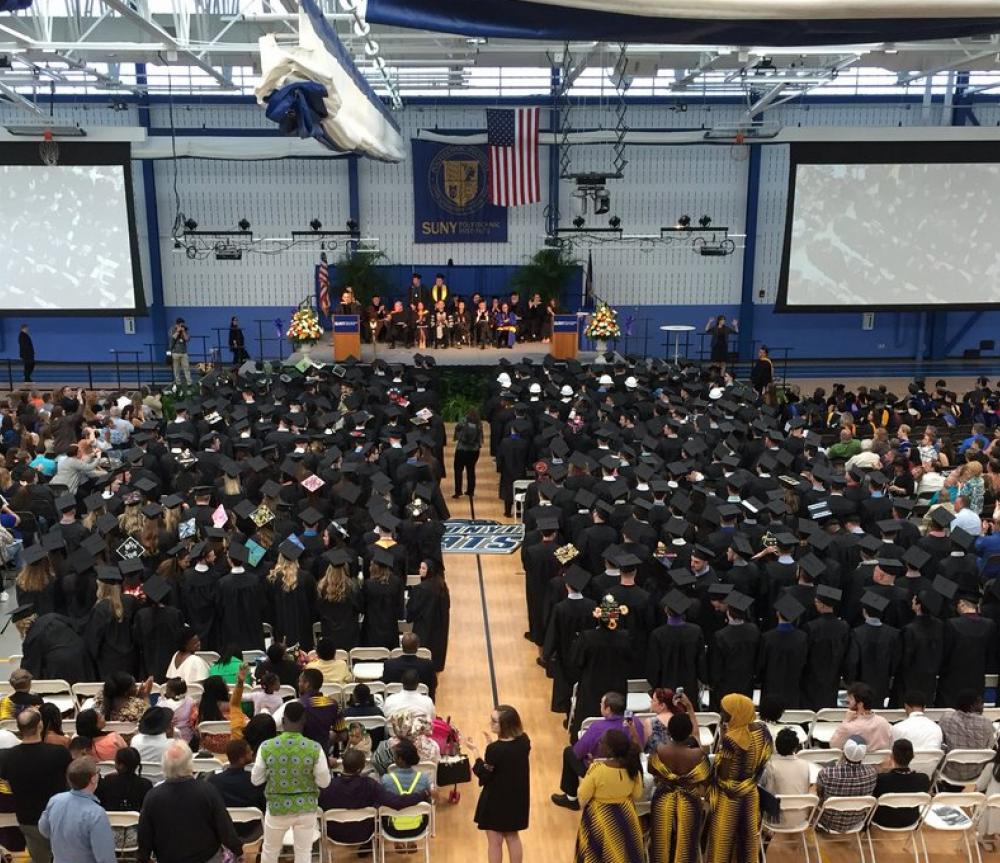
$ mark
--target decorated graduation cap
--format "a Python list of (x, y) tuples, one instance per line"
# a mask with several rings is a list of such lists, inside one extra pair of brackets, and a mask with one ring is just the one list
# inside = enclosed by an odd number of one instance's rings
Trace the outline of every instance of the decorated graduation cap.
[(16, 623), (26, 619), (37, 613), (33, 603), (24, 603), (13, 610), (10, 614), (10, 621)]

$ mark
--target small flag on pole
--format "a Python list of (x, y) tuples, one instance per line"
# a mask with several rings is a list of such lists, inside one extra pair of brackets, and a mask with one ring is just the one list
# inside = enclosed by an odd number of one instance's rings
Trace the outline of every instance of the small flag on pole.
[(498, 206), (511, 207), (534, 203), (541, 201), (539, 169), (539, 108), (520, 108), (516, 109), (487, 109), (487, 137), (489, 164), (489, 177), (488, 194), (490, 203)]
[(594, 288), (593, 279), (593, 273), (592, 250), (588, 250), (588, 259), (584, 283), (584, 308), (590, 309), (593, 305), (593, 292)]
[(321, 253), (321, 262), (318, 269), (319, 299), (319, 306), (320, 310), (324, 316), (329, 316), (331, 307), (330, 300), (330, 289), (328, 265), (327, 257), (325, 253)]

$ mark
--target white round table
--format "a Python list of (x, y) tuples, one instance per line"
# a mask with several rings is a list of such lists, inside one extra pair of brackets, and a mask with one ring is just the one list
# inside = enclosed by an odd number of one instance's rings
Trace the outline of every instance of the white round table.
[(658, 328), (662, 331), (669, 333), (674, 333), (674, 346), (675, 348), (674, 361), (676, 365), (679, 361), (679, 340), (680, 334), (694, 331), (696, 328), (691, 325), (665, 325)]

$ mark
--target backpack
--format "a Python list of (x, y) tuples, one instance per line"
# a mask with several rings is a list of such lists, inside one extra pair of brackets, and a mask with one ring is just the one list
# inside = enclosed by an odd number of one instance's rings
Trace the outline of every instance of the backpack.
[[(406, 815), (404, 816), (391, 816), (389, 819), (393, 829), (399, 831), (408, 831), (417, 830), (421, 828), (423, 824), (423, 816), (419, 815)], [(397, 789), (398, 795), (413, 794), (421, 778), (421, 774), (416, 772), (410, 785), (409, 788), (404, 789), (397, 775), (394, 771), (389, 771), (388, 775)]]

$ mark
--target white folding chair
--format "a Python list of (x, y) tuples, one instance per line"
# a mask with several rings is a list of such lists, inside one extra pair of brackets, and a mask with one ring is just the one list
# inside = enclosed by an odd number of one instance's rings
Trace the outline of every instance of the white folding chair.
[(872, 765), (877, 765), (884, 762), (891, 757), (891, 750), (872, 750), (867, 752), (863, 759), (862, 763)]
[[(810, 863), (810, 851), (806, 833), (810, 827), (819, 803), (819, 798), (813, 793), (803, 795), (777, 795), (781, 805), (781, 817), (777, 822), (764, 818), (764, 828), (772, 836), (771, 845), (777, 836), (798, 836), (802, 844), (805, 863)], [(764, 831), (761, 835), (761, 850), (764, 861), (766, 861), (768, 846), (764, 844)]]
[[(432, 788), (436, 788), (437, 766), (434, 762), (422, 761), (413, 767), (415, 771), (426, 776)], [(436, 807), (432, 802), (431, 807), (431, 836), (436, 836)], [(394, 773), (395, 765), (390, 765), (389, 771)]]
[(94, 697), (103, 690), (104, 682), (80, 682), (72, 684), (71, 691), (77, 701), (78, 710), (82, 709), (82, 705), (89, 699)]
[(406, 579), (406, 586), (407, 588), (416, 586), (420, 584), (422, 580), (420, 574), (407, 574)]
[[(425, 647), (419, 647), (416, 652), (416, 656), (422, 659), (431, 660), (433, 657), (430, 649)], [(405, 655), (403, 650), (401, 647), (390, 650), (390, 658), (395, 658)]]
[(627, 683), (627, 709), (634, 713), (648, 711), (651, 706), (651, 700), (649, 692), (650, 688), (648, 682), (644, 679), (629, 679)]
[(161, 762), (143, 761), (140, 765), (140, 771), (142, 776), (155, 784), (164, 778), (163, 770)]
[[(385, 695), (392, 695), (403, 691), (403, 684), (399, 682), (393, 682), (391, 683), (385, 684)], [(429, 689), (426, 684), (418, 683), (418, 691), (420, 694), (427, 695), (429, 694)]]
[[(397, 620), (397, 630), (400, 636), (408, 634), (413, 631), (413, 623), (405, 620)], [(401, 648), (397, 648), (393, 650), (401, 650)]]
[(231, 726), (228, 720), (221, 721), (206, 721), (198, 723), (197, 728), (200, 735), (209, 734), (216, 735), (231, 734)]
[(114, 761), (99, 761), (98, 766), (99, 772), (102, 777), (114, 774), (116, 771), (116, 766)]
[[(862, 839), (869, 820), (877, 805), (876, 797), (869, 796), (831, 797), (824, 800), (817, 811), (814, 832), (814, 841), (817, 857), (822, 860), (820, 845), (820, 834), (832, 841), (839, 839), (853, 837), (856, 842), (860, 861), (866, 860)], [(829, 813), (835, 815), (852, 815), (855, 819), (850, 825), (839, 829), (821, 826), (823, 816)]]
[(513, 497), (513, 503), (512, 510), (515, 518), (523, 521), (524, 506), (526, 498), (527, 491), (531, 484), (532, 480), (523, 479), (521, 480), (515, 480), (512, 485)]
[[(378, 699), (384, 697), (386, 690), (386, 684), (379, 681), (365, 682), (365, 684), (378, 703)], [(346, 705), (351, 697), (357, 684), (355, 683), (346, 683), (342, 685), (342, 695), (343, 703)]]
[(925, 716), (935, 722), (939, 722), (948, 711), (948, 708), (938, 708), (926, 707), (922, 710)]
[(259, 650), (243, 650), (242, 653), (243, 661), (247, 663), (252, 664), (266, 659), (266, 652)]
[[(996, 756), (996, 751), (987, 749), (953, 749), (946, 753), (940, 765), (931, 790), (936, 790), (941, 781), (956, 785), (967, 785), (975, 782), (984, 769)], [(954, 768), (958, 766), (968, 767), (969, 779), (955, 778)]]
[(120, 722), (106, 721), (104, 729), (108, 732), (114, 732), (124, 737), (130, 737), (138, 732), (138, 722)]
[(77, 709), (77, 701), (72, 691), (72, 686), (68, 681), (61, 679), (39, 679), (32, 681), (31, 688), (32, 693), (42, 696), (44, 701), (55, 704), (62, 714), (70, 713), (75, 714)]
[(340, 660), (346, 663), (350, 664), (350, 657), (348, 651), (343, 649), (337, 649), (335, 652), (335, 659)]
[(187, 683), (187, 688), (186, 695), (191, 698), (195, 704), (199, 704), (203, 694), (203, 685), (200, 683)]
[(886, 719), (891, 724), (901, 721), (907, 718), (907, 714), (905, 710), (901, 709), (888, 709), (880, 708), (872, 711), (873, 713)]
[(390, 656), (389, 650), (382, 647), (355, 647), (349, 653), (352, 675), (359, 681), (379, 680), (382, 676), (384, 663)]
[(368, 731), (377, 730), (381, 729), (385, 733), (387, 727), (385, 718), (381, 716), (357, 716), (348, 718), (351, 723), (356, 722)]
[[(908, 842), (912, 843), (914, 863), (920, 863), (918, 847), (924, 846), (921, 828), (926, 812), (932, 800), (929, 793), (888, 793), (878, 797), (878, 806), (869, 823), (868, 830), (868, 842), (872, 860), (876, 860), (873, 841), (878, 838), (872, 834), (875, 830), (894, 835), (906, 834)], [(910, 810), (915, 816), (908, 826), (890, 827), (879, 824), (875, 819), (882, 809), (897, 810)]]
[(579, 734), (582, 735), (589, 727), (592, 723), (599, 721), (602, 717), (587, 717), (581, 721)]
[(211, 666), (220, 660), (220, 654), (214, 651), (199, 651), (194, 654), (205, 661), (207, 665)]
[(322, 636), (322, 622), (317, 621), (312, 624), (312, 631), (314, 642), (319, 640)]
[[(332, 863), (334, 847), (347, 847), (356, 850), (359, 857), (363, 855), (362, 847), (369, 844), (373, 863), (376, 859), (378, 844), (378, 809), (374, 807), (366, 807), (357, 809), (332, 809), (324, 811), (321, 821), (322, 836), (321, 847), (321, 863)], [(346, 843), (329, 837), (328, 824), (356, 824), (363, 822), (370, 822), (370, 832), (368, 836), (359, 842)]]
[(928, 776), (933, 781), (937, 773), (937, 771), (944, 757), (944, 753), (940, 750), (916, 750), (910, 764), (910, 769), (914, 771)]
[[(964, 792), (952, 793), (944, 792), (934, 795), (924, 817), (922, 827), (944, 833), (959, 834), (962, 838), (969, 863), (983, 863), (975, 831), (986, 803), (985, 795), (978, 792)], [(925, 861), (929, 861), (926, 843), (926, 836), (922, 831), (921, 836), (924, 846)]]
[(127, 842), (128, 832), (127, 828), (137, 829), (139, 818), (139, 813), (134, 811), (118, 812), (107, 811), (106, 815), (113, 831), (117, 828), (121, 829), (120, 833), (115, 832), (115, 848), (116, 854), (131, 857), (138, 851), (137, 836), (135, 843)]
[(191, 763), (194, 775), (197, 776), (207, 774), (214, 774), (223, 768), (221, 762), (214, 758), (194, 758)]
[(343, 699), (343, 685), (336, 683), (324, 683), (321, 687), (321, 694), (334, 699), (341, 703)]
[(699, 726), (700, 745), (710, 748), (714, 746), (718, 728), (721, 718), (720, 714), (716, 712), (699, 712), (695, 713)]
[(379, 840), (380, 860), (385, 863), (387, 845), (397, 845), (403, 843), (423, 844), (424, 850), (425, 863), (430, 863), (430, 848), (429, 843), (430, 829), (433, 813), (433, 807), (426, 801), (398, 810), (381, 809), (379, 814), (385, 817), (419, 815), (427, 818), (426, 824), (419, 834), (402, 838), (393, 837), (388, 831), (382, 817), (379, 818)]
[(810, 745), (817, 743), (829, 744), (836, 729), (844, 719), (844, 710), (837, 708), (827, 708), (817, 711), (815, 721), (811, 727), (809, 733)]

